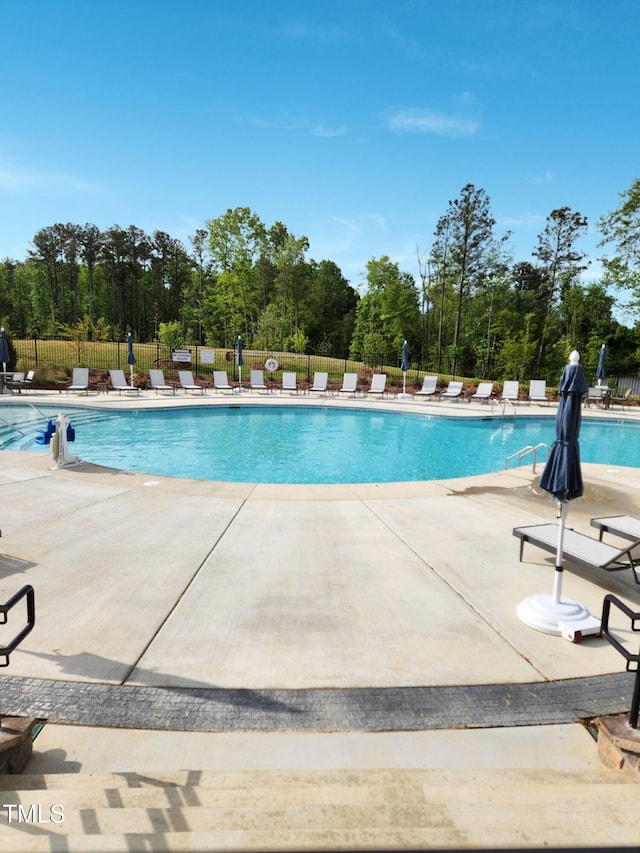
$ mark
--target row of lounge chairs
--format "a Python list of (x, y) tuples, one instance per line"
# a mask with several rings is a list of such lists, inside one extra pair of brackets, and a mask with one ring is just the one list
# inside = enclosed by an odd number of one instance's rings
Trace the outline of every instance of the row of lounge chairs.
[[(466, 395), (461, 381), (451, 381), (443, 392), (438, 386), (438, 376), (426, 375), (420, 389), (412, 392), (412, 396), (420, 398), (449, 399), (487, 402), (492, 399), (517, 404), (520, 400), (520, 383), (516, 380), (505, 380), (500, 396), (494, 396), (494, 382), (480, 382), (474, 394)], [(149, 374), (151, 389), (160, 392), (175, 394), (178, 387), (186, 392), (204, 393), (205, 388), (211, 387), (209, 382), (195, 382), (191, 371), (184, 370), (178, 371), (178, 384), (167, 382), (161, 369), (150, 369)], [(373, 375), (369, 389), (360, 389), (358, 373), (345, 371), (342, 386), (336, 392), (356, 396), (360, 390), (365, 396), (387, 394), (387, 375), (382, 373)], [(4, 387), (19, 392), (33, 386), (35, 371), (31, 370), (27, 374), (15, 371), (12, 378), (5, 380)], [(66, 387), (67, 391), (87, 393), (90, 387), (89, 368), (74, 368), (72, 382)], [(109, 370), (111, 388), (121, 394), (139, 393), (140, 389), (127, 383), (123, 370)], [(527, 398), (528, 403), (549, 403), (545, 380), (530, 380)], [(266, 384), (263, 370), (251, 369), (249, 391), (268, 392), (274, 387)], [(280, 392), (298, 393), (301, 387), (296, 373), (284, 371), (281, 377)], [(238, 388), (229, 382), (227, 371), (214, 371), (212, 384), (215, 391), (232, 392)], [(328, 393), (328, 372), (315, 372), (313, 383), (305, 390), (316, 393)], [(595, 400), (602, 401), (601, 388), (590, 389), (585, 402), (585, 407)], [(630, 389), (623, 397), (609, 396), (610, 404), (629, 405)]]
[[(124, 394), (139, 394), (140, 388), (127, 382), (124, 370), (120, 369), (110, 369), (109, 373), (111, 390), (117, 391), (119, 395)], [(88, 368), (74, 368), (71, 383), (64, 389), (68, 392), (88, 393), (90, 385)], [(163, 370), (150, 370), (150, 378), (152, 387), (159, 391), (169, 391), (174, 394), (177, 386), (165, 383)], [(191, 391), (204, 392), (204, 387), (194, 381), (191, 371), (179, 371), (179, 387), (185, 390), (185, 393)]]
[[(195, 382), (191, 371), (183, 370), (178, 371), (179, 385), (166, 381), (162, 369), (150, 369), (149, 374), (151, 389), (159, 393), (175, 394), (178, 388), (187, 392), (204, 393), (207, 383)], [(451, 381), (443, 392), (438, 387), (438, 377), (426, 375), (420, 389), (412, 393), (415, 397), (458, 400), (465, 397), (462, 381)], [(123, 370), (109, 370), (111, 389), (121, 394), (139, 393), (139, 388), (128, 383)], [(66, 391), (88, 393), (89, 385), (89, 368), (74, 368), (71, 384), (67, 386)], [(362, 391), (365, 396), (388, 394), (386, 373), (372, 375), (370, 386)], [(531, 380), (529, 388), (528, 401), (549, 403), (545, 380)], [(520, 397), (519, 381), (507, 379), (504, 383), (501, 395), (495, 399), (517, 403)], [(342, 385), (336, 393), (357, 396), (359, 379), (356, 372), (344, 372)], [(307, 393), (328, 394), (328, 372), (316, 371)], [(471, 401), (487, 402), (493, 397), (494, 382), (480, 382), (474, 394), (465, 398)], [(229, 382), (227, 371), (213, 371), (213, 391), (232, 392), (238, 388)], [(251, 369), (249, 390), (266, 393), (272, 390), (266, 383), (263, 370)], [(284, 371), (280, 387), (281, 392), (298, 393), (301, 387), (295, 372)], [(24, 373), (20, 379), (19, 384), (31, 382), (33, 376), (24, 379)]]
[[(451, 381), (444, 392), (438, 391), (438, 376), (425, 376), (421, 390), (415, 392), (415, 396), (430, 397), (445, 399), (449, 398), (458, 399), (463, 398), (463, 383), (459, 381)], [(528, 402), (549, 403), (545, 380), (530, 380)], [(495, 399), (517, 403), (520, 399), (519, 380), (508, 380), (503, 383), (502, 394)], [(467, 398), (472, 401), (487, 402), (493, 397), (494, 383), (490, 382), (480, 382), (475, 393)]]

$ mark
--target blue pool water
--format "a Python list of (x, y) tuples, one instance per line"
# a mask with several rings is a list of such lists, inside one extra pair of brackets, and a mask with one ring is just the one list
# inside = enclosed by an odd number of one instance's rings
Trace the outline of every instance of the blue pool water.
[[(519, 415), (514, 418), (446, 418), (429, 415), (324, 408), (320, 406), (282, 406), (240, 406), (142, 411), (105, 412), (101, 410), (67, 407), (65, 411), (76, 431), (76, 441), (68, 446), (70, 453), (86, 461), (122, 469), (160, 475), (212, 480), (272, 483), (338, 483), (416, 481), (473, 475), (503, 470), (506, 457), (527, 445), (552, 444), (555, 434), (554, 419)], [(640, 425), (619, 420), (583, 420), (580, 440), (582, 461), (640, 467)], [(46, 427), (46, 418), (57, 418), (60, 408), (39, 407), (39, 414), (26, 405), (4, 407), (0, 421), (1, 448), (51, 452), (35, 442), (35, 435)], [(19, 427), (23, 435), (8, 427), (7, 422)]]

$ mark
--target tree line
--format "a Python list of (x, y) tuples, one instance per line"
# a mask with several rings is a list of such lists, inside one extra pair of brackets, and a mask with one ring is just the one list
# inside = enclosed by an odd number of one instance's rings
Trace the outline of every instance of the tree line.
[(334, 261), (310, 259), (308, 238), (294, 235), (279, 221), (269, 227), (248, 206), (228, 210), (189, 237), (189, 247), (161, 230), (149, 234), (132, 225), (127, 228), (55, 223), (36, 232), (26, 259), (0, 262), (0, 320), (12, 337), (67, 337), (81, 340), (122, 340), (129, 331), (140, 342), (156, 341), (170, 327), (174, 342), (231, 348), (240, 334), (247, 348), (317, 354), (364, 360), (396, 359), (406, 339), (413, 363), (442, 374), (523, 379), (559, 375), (570, 349), (579, 348), (585, 368), (595, 367), (601, 343), (608, 344), (610, 373), (637, 373), (640, 348), (640, 328), (625, 326), (614, 317), (616, 288), (623, 288), (640, 301), (640, 178), (620, 195), (619, 206), (599, 219), (600, 244), (610, 250), (600, 280), (585, 284), (582, 275), (589, 261), (579, 245), (588, 227), (587, 218), (565, 206), (551, 211), (529, 260), (515, 260), (509, 246), (510, 233), (498, 235), (488, 194), (470, 183), (446, 207), (425, 250), (417, 245), (414, 270), (402, 269), (385, 254), (367, 261), (362, 295), (344, 276)]

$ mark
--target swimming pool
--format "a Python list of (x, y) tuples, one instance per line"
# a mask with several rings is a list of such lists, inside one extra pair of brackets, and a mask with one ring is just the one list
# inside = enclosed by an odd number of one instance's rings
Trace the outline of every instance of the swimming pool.
[[(227, 406), (113, 412), (67, 406), (65, 410), (77, 434), (68, 451), (82, 460), (116, 468), (159, 475), (223, 481), (302, 484), (413, 481), (459, 477), (503, 470), (506, 458), (527, 445), (552, 444), (555, 434), (554, 419), (523, 415), (503, 419), (499, 417), (458, 418), (433, 415), (307, 406)], [(583, 420), (580, 440), (582, 461), (640, 467), (640, 425), (621, 420)], [(35, 435), (46, 427), (46, 418), (56, 418), (61, 408), (12, 405), (2, 410), (1, 448), (51, 452), (35, 442)], [(23, 435), (8, 427), (7, 422), (22, 431)]]

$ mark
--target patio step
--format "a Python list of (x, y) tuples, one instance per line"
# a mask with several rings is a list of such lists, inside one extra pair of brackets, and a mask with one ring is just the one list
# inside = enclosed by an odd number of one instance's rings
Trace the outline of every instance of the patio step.
[(587, 771), (538, 769), (462, 770), (207, 771), (3, 776), (0, 780), (0, 849), (5, 853), (52, 850), (95, 851), (163, 850), (168, 851), (219, 850), (257, 851), (434, 848), (629, 846), (640, 838), (640, 812), (637, 808), (640, 778), (636, 772), (601, 768)]

